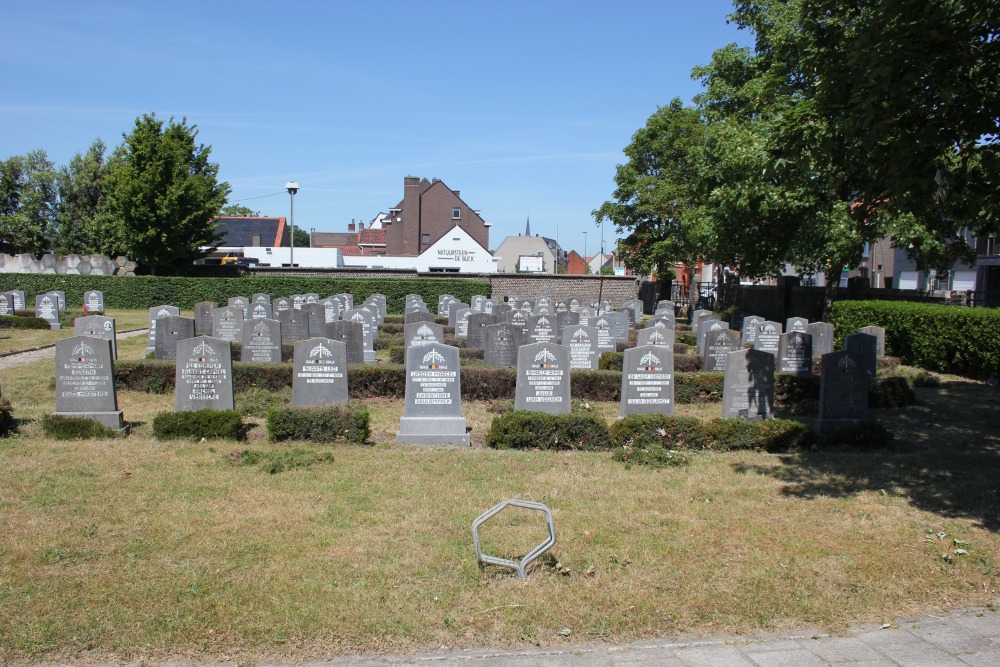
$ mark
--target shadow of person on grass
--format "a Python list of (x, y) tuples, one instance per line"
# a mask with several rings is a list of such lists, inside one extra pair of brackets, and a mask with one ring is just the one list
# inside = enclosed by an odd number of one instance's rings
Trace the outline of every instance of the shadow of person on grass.
[(768, 475), (785, 482), (784, 494), (804, 498), (849, 496), (866, 491), (883, 492), (908, 498), (913, 507), (945, 517), (971, 519), (982, 527), (995, 532), (1000, 531), (1000, 460), (1000, 393), (984, 384), (971, 381), (951, 381), (938, 387), (917, 389), (917, 405), (897, 410), (873, 410), (873, 417), (882, 422), (896, 436), (893, 444), (878, 450), (839, 447), (782, 454), (778, 464), (764, 466), (735, 465), (736, 472)]

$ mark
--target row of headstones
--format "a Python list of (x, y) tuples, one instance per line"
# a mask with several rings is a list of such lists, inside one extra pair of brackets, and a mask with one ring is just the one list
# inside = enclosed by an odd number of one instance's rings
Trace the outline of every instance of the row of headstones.
[[(58, 290), (36, 295), (35, 300), (35, 317), (46, 320), (53, 330), (61, 329), (60, 314), (66, 310), (66, 297), (64, 291)], [(26, 308), (25, 292), (19, 290), (0, 293), (0, 316), (13, 315), (16, 310), (22, 310)], [(83, 310), (89, 314), (104, 314), (104, 297), (102, 291), (92, 290), (84, 293)]]
[[(241, 361), (275, 363), (280, 362), (282, 343), (294, 343), (316, 337), (326, 337), (346, 343), (348, 363), (375, 363), (374, 341), (378, 336), (378, 324), (385, 319), (386, 301), (385, 295), (371, 295), (360, 308), (353, 308), (353, 296), (346, 293), (322, 299), (315, 295), (277, 299), (272, 307), (269, 295), (258, 294), (253, 296), (250, 318), (242, 305), (249, 305), (240, 297), (234, 297), (226, 307), (219, 307), (213, 302), (201, 302), (195, 305), (195, 318), (180, 317), (178, 308), (167, 305), (150, 308), (147, 354), (152, 352), (155, 359), (176, 359), (178, 342), (200, 335), (209, 335), (228, 342), (241, 343)], [(259, 313), (277, 314), (277, 318), (257, 317)]]

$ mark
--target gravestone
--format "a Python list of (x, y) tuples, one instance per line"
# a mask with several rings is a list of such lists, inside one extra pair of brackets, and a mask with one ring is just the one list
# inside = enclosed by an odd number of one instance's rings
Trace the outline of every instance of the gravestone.
[(438, 306), (437, 315), (447, 315), (448, 313), (447, 307), (449, 301), (455, 300), (453, 296), (449, 294), (440, 294), (438, 300)]
[(588, 306), (581, 306), (577, 311), (579, 318), (578, 323), (583, 326), (593, 326), (593, 320), (596, 316), (596, 312)]
[(876, 339), (876, 356), (879, 357), (885, 356), (885, 335), (886, 331), (883, 327), (875, 326), (865, 326), (860, 329), (860, 332), (874, 336)]
[(557, 339), (555, 316), (545, 315), (532, 315), (528, 320), (528, 336), (527, 340), (533, 343), (555, 343)]
[(57, 299), (60, 312), (66, 312), (66, 302), (65, 291), (61, 290), (53, 290), (46, 293), (50, 295), (54, 295)]
[(26, 309), (26, 301), (25, 292), (22, 290), (13, 290), (8, 293), (13, 294), (14, 308), (17, 310), (21, 310)]
[(808, 332), (812, 337), (812, 353), (814, 357), (823, 355), (834, 351), (834, 327), (831, 323), (821, 322), (809, 323)]
[(36, 296), (36, 302), (35, 317), (46, 320), (49, 324), (51, 330), (61, 330), (61, 324), (59, 320), (60, 316), (60, 310), (57, 296), (50, 294), (45, 294)]
[(435, 315), (425, 310), (421, 310), (410, 312), (405, 314), (404, 319), (404, 324), (420, 323), (423, 322), (434, 323), (436, 319)]
[(283, 343), (294, 343), (309, 338), (309, 321), (308, 314), (300, 310), (293, 308), (282, 310), (277, 313), (281, 328), (281, 335)]
[(869, 377), (874, 378), (877, 370), (877, 337), (864, 333), (854, 333), (846, 336), (844, 340), (844, 350), (848, 350), (858, 355), (861, 360), (862, 366)]
[(560, 339), (561, 344), (570, 350), (570, 369), (598, 370), (600, 354), (597, 347), (598, 331), (595, 327), (577, 325), (565, 328)]
[(494, 309), (497, 304), (493, 299), (488, 299), (483, 302), (482, 308), (482, 312), (489, 314), (495, 314)]
[(244, 318), (248, 317), (247, 313), (250, 307), (250, 302), (246, 297), (236, 296), (228, 299), (227, 306), (233, 308), (237, 308), (243, 310)]
[(404, 325), (404, 346), (421, 345), (433, 342), (444, 343), (444, 329), (442, 325), (433, 322), (419, 321)]
[(90, 419), (112, 429), (123, 429), (122, 411), (118, 410), (111, 346), (110, 341), (86, 336), (76, 336), (56, 341), (56, 415)]
[(637, 331), (637, 346), (648, 345), (657, 345), (667, 347), (672, 350), (675, 342), (675, 330), (663, 327), (654, 327), (641, 329)]
[(497, 322), (504, 322), (506, 314), (512, 311), (512, 309), (509, 305), (502, 303), (495, 303), (492, 310), (492, 314), (493, 314), (498, 318)]
[(630, 414), (655, 414), (674, 415), (673, 351), (657, 346), (641, 346), (628, 349), (624, 351), (622, 378), (620, 408), (620, 415), (624, 417)]
[(742, 343), (740, 332), (726, 329), (720, 329), (706, 334), (703, 370), (710, 372), (721, 372), (726, 370), (729, 353), (741, 349)]
[(563, 331), (567, 328), (579, 325), (579, 313), (573, 312), (567, 310), (563, 312), (557, 312), (556, 317), (556, 340), (561, 340)]
[(765, 323), (765, 319), (761, 317), (752, 315), (744, 318), (742, 326), (742, 339), (744, 343), (754, 344), (756, 341), (757, 333), (761, 324)]
[(396, 436), (396, 442), (402, 444), (471, 445), (471, 440), (466, 428), (466, 421), (461, 415), (461, 379), (458, 348), (437, 343), (431, 343), (427, 345), (412, 346), (406, 350), (406, 380), (404, 412)]
[(254, 305), (261, 304), (266, 304), (270, 306), (272, 303), (270, 295), (262, 293), (255, 293), (251, 298), (251, 300)]
[(844, 428), (849, 427), (869, 418), (868, 377), (865, 367), (866, 360), (851, 349), (823, 355), (820, 382), (819, 414), (815, 424), (815, 430), (822, 436)]
[(469, 317), (473, 312), (471, 308), (463, 307), (457, 310), (455, 314), (455, 323), (454, 328), (456, 337), (462, 339), (467, 338), (468, 330)]
[(249, 316), (251, 320), (262, 319), (274, 319), (271, 303), (254, 303), (249, 310)]
[(155, 351), (155, 344), (157, 320), (161, 318), (180, 315), (177, 307), (166, 305), (159, 306), (150, 308), (148, 314), (149, 319), (148, 338), (147, 347), (144, 353), (147, 355)]
[(113, 361), (117, 359), (117, 347), (115, 319), (99, 315), (89, 315), (87, 316), (75, 318), (74, 323), (74, 334), (77, 336), (86, 336), (101, 339), (109, 342), (111, 346), (112, 356)]
[(604, 315), (604, 318), (610, 321), (617, 341), (627, 341), (629, 338), (629, 333), (631, 329), (627, 313), (623, 312), (609, 312)]
[(207, 335), (193, 338), (178, 341), (175, 377), (175, 411), (194, 411), (203, 409), (226, 410), (234, 410), (231, 343)]
[(787, 318), (785, 328), (785, 333), (798, 332), (803, 333), (807, 333), (808, 331), (809, 322), (807, 318), (797, 317), (790, 317), (792, 318)]
[(280, 363), (282, 359), (282, 342), (280, 321), (274, 319), (265, 318), (248, 321), (243, 329), (243, 335), (241, 343), (241, 361), (245, 362), (266, 363)]
[(804, 375), (809, 375), (812, 371), (812, 339), (808, 333), (794, 331), (780, 335), (779, 352), (776, 359), (777, 372)]
[[(363, 363), (368, 364), (372, 364), (376, 363), (376, 357), (374, 349), (374, 339), (377, 327), (373, 322), (374, 318), (373, 312), (363, 307), (356, 309), (351, 309), (344, 312), (344, 321), (350, 321), (360, 324), (362, 329), (362, 345)], [(329, 337), (337, 339), (334, 335)]]
[(272, 304), (272, 312), (276, 315), (281, 312), (294, 309), (292, 300), (288, 298), (283, 297), (275, 300)]
[(775, 358), (772, 354), (758, 350), (745, 348), (730, 352), (727, 360), (724, 383), (722, 410), (721, 418), (768, 419), (773, 415), (774, 403), (774, 378)]
[(212, 336), (221, 340), (228, 342), (241, 342), (243, 338), (243, 334), (245, 318), (243, 309), (227, 306), (223, 308), (217, 308), (212, 311), (213, 324), (212, 331)]
[(536, 304), (534, 299), (520, 299), (516, 302), (517, 304), (517, 309), (525, 313), (525, 316), (529, 316), (533, 313)]
[(364, 328), (363, 323), (356, 321), (341, 320), (326, 324), (326, 337), (344, 343), (346, 347), (346, 357), (348, 365), (365, 363)]
[(557, 300), (554, 304), (554, 310), (557, 315), (561, 313), (569, 312), (569, 305), (567, 301), (563, 300)]
[(483, 307), (487, 297), (480, 295), (474, 295), (470, 300), (470, 309), (478, 313), (483, 311)]
[(579, 298), (571, 298), (568, 305), (570, 312), (578, 313), (582, 304)]
[(348, 404), (348, 382), (346, 353), (346, 345), (342, 342), (323, 337), (317, 337), (295, 343), (294, 349), (293, 372), (293, 389), (292, 406), (299, 407), (343, 405)]
[(780, 337), (782, 334), (782, 327), (780, 323), (772, 321), (765, 321), (758, 326), (754, 345), (754, 349), (768, 352), (777, 356), (780, 344)]
[(212, 312), (219, 306), (214, 302), (204, 301), (195, 304), (195, 334), (199, 336), (211, 336), (214, 324), (214, 318)]
[(554, 414), (568, 414), (571, 410), (570, 387), (570, 352), (568, 347), (547, 343), (536, 343), (521, 346), (518, 351), (515, 404), (515, 409), (539, 411)]
[(0, 316), (9, 316), (14, 315), (15, 309), (13, 303), (13, 296), (9, 293), (2, 293), (0, 296)]
[(497, 323), (495, 315), (480, 312), (472, 313), (468, 318), (468, 327), (466, 339), (466, 347), (472, 349), (484, 349), (487, 327)]
[(642, 301), (636, 300), (629, 300), (624, 302), (622, 308), (631, 311), (632, 315), (631, 320), (634, 323), (641, 321), (643, 316), (643, 305)]
[(520, 328), (504, 321), (487, 327), (484, 348), (484, 361), (487, 365), (502, 367), (515, 367), (517, 363), (517, 352), (522, 340), (522, 334)]
[(528, 318), (531, 317), (520, 310), (515, 310), (505, 315), (506, 321), (520, 331), (521, 340), (523, 341), (527, 339), (529, 329), (528, 326)]
[(195, 319), (174, 315), (156, 318), (156, 335), (154, 343), (154, 359), (173, 360), (177, 359), (178, 349), (178, 343), (183, 340), (190, 339), (195, 336)]
[(354, 309), (354, 299), (353, 295), (345, 292), (335, 295), (335, 297), (340, 299), (343, 305), (343, 311)]
[(296, 294), (290, 296), (292, 310), (301, 310), (302, 306), (305, 305), (305, 296), (300, 294)]
[(463, 309), (468, 309), (470, 305), (459, 301), (453, 301), (448, 303), (448, 326), (455, 328), (458, 312)]
[(105, 308), (103, 292), (98, 290), (87, 290), (83, 296), (83, 309), (86, 314), (91, 315), (103, 315)]
[(705, 355), (705, 343), (707, 336), (721, 330), (729, 330), (729, 324), (716, 319), (708, 319), (702, 318), (699, 323), (697, 330), (697, 334), (698, 354)]
[(306, 303), (300, 311), (307, 315), (309, 334), (310, 337), (322, 337), (325, 331), (326, 320), (325, 313), (325, 307), (317, 301), (313, 303)]
[(328, 298), (321, 299), (319, 303), (323, 308), (324, 324), (340, 319), (340, 301), (332, 297), (326, 297)]
[(699, 308), (691, 312), (691, 325), (694, 332), (698, 332), (698, 327), (702, 319), (711, 317), (715, 314), (711, 311), (710, 311)]
[(644, 323), (644, 328), (667, 328), (676, 330), (676, 318), (671, 310), (669, 314), (661, 313), (655, 315), (649, 320)]
[(598, 345), (598, 355), (607, 352), (617, 352), (617, 338), (611, 322), (606, 315), (602, 315), (591, 318), (591, 326), (597, 329), (598, 333), (597, 343)]

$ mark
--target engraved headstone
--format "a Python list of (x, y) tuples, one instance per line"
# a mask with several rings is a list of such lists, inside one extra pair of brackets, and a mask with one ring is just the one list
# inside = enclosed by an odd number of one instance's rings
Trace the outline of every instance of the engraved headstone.
[(474, 295), (470, 301), (470, 309), (476, 312), (483, 312), (483, 306), (487, 298), (487, 297), (480, 295)]
[(105, 308), (103, 292), (98, 290), (87, 290), (83, 296), (83, 309), (86, 314), (91, 315), (103, 315)]
[(293, 367), (293, 390), (292, 405), (298, 407), (344, 405), (348, 404), (348, 382), (346, 353), (346, 345), (342, 342), (323, 337), (317, 337), (295, 343)]
[(632, 414), (646, 414), (650, 413), (670, 415), (674, 415), (674, 397), (673, 354), (671, 350), (658, 346), (642, 346), (628, 349), (624, 352), (621, 390), (620, 413), (622, 417)]
[(328, 298), (321, 299), (319, 303), (323, 308), (324, 318), (324, 324), (340, 319), (340, 307), (339, 300), (332, 297), (326, 297)]
[(293, 310), (301, 310), (302, 306), (305, 305), (305, 296), (300, 294), (292, 295), (290, 298), (291, 302), (291, 306)]
[(60, 310), (57, 296), (50, 294), (45, 294), (36, 296), (36, 302), (35, 317), (46, 320), (49, 324), (51, 330), (57, 330), (61, 329), (60, 316)]
[(752, 315), (744, 317), (742, 327), (742, 339), (744, 343), (755, 344), (757, 334), (760, 325), (764, 323), (765, 319), (761, 317)]
[(462, 339), (467, 338), (468, 330), (469, 317), (473, 312), (471, 308), (462, 307), (455, 312), (455, 321), (454, 328), (456, 337)]
[(673, 350), (675, 339), (675, 330), (663, 327), (654, 327), (641, 329), (637, 331), (637, 346), (648, 345), (657, 345), (667, 347)]
[(241, 342), (243, 337), (243, 332), (245, 319), (243, 309), (228, 306), (223, 308), (217, 308), (212, 311), (213, 324), (212, 331), (213, 337), (229, 342)]
[(808, 333), (794, 331), (780, 335), (779, 352), (776, 359), (777, 372), (807, 375), (812, 373), (812, 339)]
[(807, 333), (808, 331), (809, 322), (807, 318), (797, 317), (790, 317), (792, 318), (787, 318), (785, 328), (785, 333), (798, 332), (803, 333)]
[(741, 348), (741, 337), (740, 332), (726, 329), (722, 329), (710, 332), (706, 335), (703, 365), (703, 370), (710, 372), (726, 371), (728, 356), (731, 352)]
[(271, 299), (270, 295), (263, 293), (256, 293), (252, 296), (251, 300), (254, 305), (259, 304), (264, 304), (271, 305)]
[(644, 328), (667, 328), (676, 330), (676, 318), (673, 313), (673, 310), (668, 312), (655, 314), (652, 318), (644, 323)]
[(610, 321), (617, 341), (627, 341), (629, 337), (629, 333), (631, 329), (628, 318), (628, 313), (614, 311), (606, 313), (603, 317)]
[(122, 413), (118, 408), (115, 385), (115, 378), (110, 341), (84, 336), (76, 336), (56, 341), (56, 414), (64, 416), (91, 419), (116, 430), (123, 428)]
[(823, 435), (869, 418), (868, 377), (865, 368), (865, 360), (851, 349), (823, 355), (820, 388), (819, 414), (815, 426), (817, 432)]
[(251, 305), (249, 312), (249, 318), (253, 320), (262, 319), (274, 319), (271, 303), (255, 303)]
[(99, 315), (89, 315), (87, 316), (75, 318), (74, 323), (74, 334), (77, 336), (87, 336), (107, 341), (111, 344), (112, 359), (117, 359), (117, 347), (115, 319)]
[(282, 297), (273, 301), (272, 305), (273, 313), (276, 315), (281, 312), (294, 309), (292, 300), (288, 298)]
[(13, 290), (8, 293), (14, 295), (14, 308), (17, 310), (21, 310), (26, 309), (26, 299), (25, 294), (23, 290)]
[(46, 293), (50, 295), (54, 295), (57, 299), (60, 312), (66, 312), (66, 302), (65, 291), (61, 290), (53, 290)]
[(774, 405), (774, 379), (775, 357), (769, 353), (753, 349), (740, 349), (729, 353), (724, 380), (722, 418), (765, 419), (772, 417)]
[(702, 318), (699, 322), (697, 333), (698, 353), (704, 355), (705, 353), (705, 342), (708, 335), (717, 331), (729, 329), (729, 324), (713, 318)]
[(259, 363), (280, 363), (282, 359), (282, 342), (280, 322), (273, 319), (264, 318), (248, 321), (243, 329), (241, 352), (241, 361)]
[(526, 316), (530, 315), (534, 311), (535, 305), (535, 299), (519, 299), (517, 302), (517, 309), (525, 313)]
[(772, 354), (777, 355), (779, 351), (780, 339), (782, 332), (782, 327), (779, 322), (769, 321), (764, 321), (758, 327), (754, 345), (754, 349), (768, 352)]
[(517, 363), (517, 352), (522, 339), (522, 333), (520, 328), (504, 321), (487, 327), (484, 348), (484, 362), (489, 365), (503, 367), (515, 367)]
[(529, 330), (528, 325), (528, 317), (532, 317), (521, 310), (513, 310), (505, 315), (506, 322), (519, 329), (522, 341), (526, 339)]
[(250, 306), (250, 302), (247, 298), (239, 296), (235, 296), (228, 299), (227, 305), (230, 307), (242, 309), (244, 312), (245, 317)]
[(145, 355), (155, 352), (155, 344), (157, 320), (159, 318), (174, 316), (179, 316), (179, 310), (176, 306), (160, 305), (149, 309), (148, 316), (149, 320), (148, 339)]
[(600, 354), (597, 347), (598, 331), (595, 327), (578, 325), (565, 328), (560, 339), (561, 344), (570, 350), (570, 369), (593, 370), (599, 369), (599, 360)]
[(368, 364), (373, 364), (377, 361), (374, 349), (374, 334), (373, 313), (365, 307), (362, 308), (349, 310), (344, 312), (344, 320), (360, 323), (362, 327), (363, 339), (363, 363)]
[(879, 357), (885, 356), (885, 335), (886, 331), (883, 327), (875, 326), (865, 326), (860, 329), (860, 332), (871, 335), (876, 337), (876, 356)]
[(452, 295), (448, 294), (440, 294), (438, 300), (438, 306), (437, 315), (447, 315), (448, 313), (447, 306), (450, 301), (455, 299)]
[(404, 325), (404, 346), (408, 347), (412, 345), (421, 345), (433, 342), (444, 343), (444, 329), (442, 325), (433, 322), (419, 321)]
[(325, 331), (326, 320), (325, 315), (325, 307), (318, 302), (306, 303), (300, 311), (307, 315), (309, 332), (309, 337), (322, 337)]
[(199, 336), (211, 336), (213, 330), (214, 322), (213, 312), (218, 306), (215, 302), (203, 301), (195, 304), (195, 334)]
[(583, 326), (592, 326), (594, 318), (596, 317), (596, 312), (588, 306), (581, 306), (577, 311), (579, 318), (579, 324)]
[(550, 343), (536, 343), (521, 346), (518, 351), (515, 404), (515, 409), (539, 411), (554, 414), (566, 414), (571, 411), (570, 388), (570, 351), (567, 347)]
[(579, 325), (579, 313), (571, 312), (568, 309), (562, 312), (557, 312), (556, 317), (556, 328), (557, 340), (561, 340), (562, 333), (567, 328)]
[(294, 343), (309, 338), (309, 319), (308, 314), (298, 309), (292, 308), (277, 313), (281, 328), (282, 341), (285, 343)]
[(347, 364), (365, 364), (364, 327), (360, 321), (340, 320), (326, 325), (325, 333), (327, 337), (344, 343), (346, 347)]
[(0, 296), (0, 316), (9, 316), (14, 315), (13, 299), (11, 293), (2, 293)]
[(177, 346), (175, 404), (175, 411), (194, 411), (203, 409), (226, 410), (234, 410), (231, 343), (207, 335), (178, 341)]
[(468, 309), (470, 305), (459, 301), (453, 301), (448, 303), (448, 326), (455, 328), (458, 312), (463, 309)]
[(528, 320), (528, 340), (533, 343), (543, 343), (556, 342), (556, 325), (555, 316), (545, 315), (532, 315)]
[(495, 316), (484, 312), (476, 312), (468, 316), (468, 326), (466, 340), (466, 347), (472, 349), (484, 349), (487, 327), (497, 323)]
[(461, 415), (461, 378), (458, 348), (437, 343), (411, 347), (406, 350), (406, 380), (404, 412), (396, 436), (396, 442), (402, 444), (470, 445), (470, 437), (466, 428), (466, 421)]
[(597, 342), (599, 355), (605, 352), (617, 352), (617, 338), (611, 322), (606, 315), (602, 315), (590, 318), (592, 326), (598, 330), (598, 335)]
[(869, 377), (875, 377), (877, 368), (877, 338), (869, 334), (863, 333), (848, 334), (844, 340), (844, 350), (852, 351), (860, 357), (863, 368)]
[(808, 332), (812, 337), (812, 353), (814, 357), (823, 355), (834, 351), (834, 325), (824, 322), (814, 322), (809, 324)]
[(419, 310), (406, 313), (404, 317), (404, 324), (427, 322), (433, 323), (436, 319), (435, 315), (425, 310)]
[(156, 318), (156, 335), (154, 345), (154, 359), (176, 360), (179, 341), (195, 337), (195, 322), (192, 318), (173, 316), (160, 317)]

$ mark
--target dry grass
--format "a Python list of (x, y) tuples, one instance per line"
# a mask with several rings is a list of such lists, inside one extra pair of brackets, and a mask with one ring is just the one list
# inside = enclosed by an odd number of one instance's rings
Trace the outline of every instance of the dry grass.
[[(271, 448), (257, 427), (248, 443), (161, 443), (151, 438), (151, 415), (172, 407), (172, 397), (120, 392), (125, 418), (140, 422), (135, 434), (124, 440), (61, 442), (46, 440), (33, 421), (54, 408), (51, 361), (0, 372), (0, 381), (18, 416), (28, 420), (20, 436), (0, 442), (0, 663), (82, 655), (139, 659), (178, 654), (212, 657), (297, 659), (364, 650), (400, 651), (441, 646), (507, 646), (632, 639), (681, 633), (718, 634), (807, 626), (838, 629), (855, 622), (878, 622), (941, 608), (992, 603), (1000, 586), (1000, 507), (995, 476), (1000, 458), (996, 392), (961, 381), (919, 392), (922, 405), (885, 416), (905, 442), (888, 452), (806, 452), (781, 456), (750, 452), (697, 456), (688, 468), (661, 470), (627, 469), (603, 454), (495, 451), (482, 449), (400, 447), (392, 444), (403, 406), (400, 401), (371, 401), (374, 447), (334, 447), (334, 461), (275, 475), (229, 461), (238, 450)], [(553, 509), (559, 542), (523, 584), (504, 570), (477, 566), (469, 529), (477, 514), (510, 496), (540, 501)], [(512, 555), (544, 536), (539, 522), (516, 513), (490, 525), (483, 541), (503, 555)], [(493, 416), (490, 403), (471, 403), (462, 407), (478, 443)], [(121, 343), (122, 357), (137, 359), (146, 344), (142, 337)], [(683, 406), (686, 415), (714, 416), (714, 406)], [(600, 415), (613, 420), (617, 405), (593, 404)], [(969, 555), (954, 555), (956, 538)]]
[[(0, 330), (0, 353), (4, 353), (47, 345), (64, 338), (72, 337), (74, 334), (72, 326), (65, 326), (59, 330), (26, 330), (4, 329)], [(121, 332), (129, 330), (148, 327), (148, 313), (135, 310), (108, 310), (106, 316), (115, 318), (117, 331)]]

